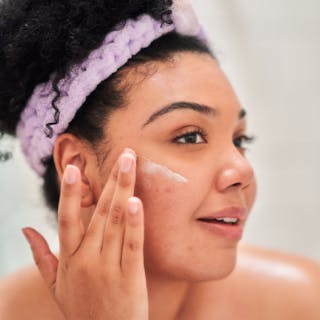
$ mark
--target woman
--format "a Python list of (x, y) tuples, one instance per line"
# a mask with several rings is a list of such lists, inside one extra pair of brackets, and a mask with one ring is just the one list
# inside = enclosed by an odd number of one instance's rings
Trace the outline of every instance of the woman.
[(245, 143), (252, 140), (246, 133), (246, 114), (206, 42), (204, 34), (189, 4), (184, 1), (96, 1), (6, 1), (1, 4), (1, 116), (1, 132), (19, 136), (28, 163), (44, 180), (44, 194), (48, 205), (58, 213), (60, 252), (55, 257), (39, 233), (31, 228), (25, 228), (24, 233), (31, 246), (37, 267), (26, 269), (4, 280), (1, 285), (1, 319), (204, 319), (319, 319), (320, 274), (318, 265), (304, 259), (248, 247), (237, 247), (255, 197), (256, 187), (253, 170), (245, 157)]

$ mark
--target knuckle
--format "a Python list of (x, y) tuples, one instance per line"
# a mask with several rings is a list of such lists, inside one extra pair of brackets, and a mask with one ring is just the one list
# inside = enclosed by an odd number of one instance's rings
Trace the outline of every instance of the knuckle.
[(59, 225), (59, 227), (64, 228), (68, 228), (71, 224), (71, 223), (68, 217), (64, 214), (61, 214), (60, 212), (58, 219)]
[(114, 170), (116, 169), (112, 170), (111, 175), (110, 173), (110, 178), (114, 181), (116, 182), (118, 178), (118, 170)]
[(99, 214), (104, 216), (105, 215), (106, 215), (109, 209), (110, 205), (110, 201), (111, 200), (107, 199), (100, 198), (99, 201)]
[(140, 250), (142, 247), (141, 243), (137, 240), (130, 239), (132, 240), (129, 240), (126, 244), (128, 250), (132, 252), (136, 252)]
[(123, 209), (121, 205), (117, 204), (115, 204), (112, 209), (111, 216), (110, 215), (111, 223), (117, 225), (121, 223), (123, 214)]
[(39, 270), (40, 270), (42, 265), (42, 261), (41, 257), (37, 256), (34, 256), (34, 261)]

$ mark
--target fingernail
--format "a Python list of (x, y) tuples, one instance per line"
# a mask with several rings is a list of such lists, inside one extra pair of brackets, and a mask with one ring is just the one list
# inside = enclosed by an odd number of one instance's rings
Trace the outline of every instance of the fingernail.
[(75, 182), (77, 181), (78, 172), (78, 168), (76, 166), (72, 165), (67, 165), (64, 174), (64, 180), (67, 184), (71, 185), (76, 183)]
[(120, 168), (121, 172), (126, 173), (127, 173), (131, 170), (134, 159), (133, 155), (129, 153), (124, 153), (121, 155), (120, 162)]
[(125, 153), (129, 153), (132, 154), (135, 158), (136, 155), (135, 151), (133, 149), (129, 148), (125, 148), (123, 152)]
[(128, 204), (128, 209), (130, 213), (135, 214), (138, 212), (139, 208), (139, 200), (135, 197), (131, 197), (130, 199), (129, 197)]

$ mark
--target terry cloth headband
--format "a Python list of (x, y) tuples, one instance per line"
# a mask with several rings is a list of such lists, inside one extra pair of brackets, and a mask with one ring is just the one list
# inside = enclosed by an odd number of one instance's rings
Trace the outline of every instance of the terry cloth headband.
[(205, 40), (204, 34), (191, 5), (187, 0), (174, 0), (172, 8), (172, 24), (164, 24), (146, 14), (142, 15), (135, 20), (129, 19), (122, 25), (107, 34), (100, 47), (92, 51), (84, 62), (79, 65), (73, 66), (66, 78), (59, 81), (58, 86), (61, 95), (55, 104), (59, 111), (59, 122), (51, 127), (50, 137), (48, 134), (48, 128), (46, 124), (54, 122), (56, 110), (51, 105), (56, 96), (56, 92), (52, 89), (52, 79), (46, 83), (41, 83), (35, 88), (22, 113), (17, 128), (16, 133), (21, 142), (21, 148), (30, 166), (36, 171), (39, 176), (43, 175), (46, 169), (43, 159), (48, 159), (52, 155), (56, 138), (66, 130), (78, 110), (84, 103), (88, 95), (94, 91), (98, 85), (121, 67), (133, 56), (143, 48), (147, 47), (155, 40), (165, 34), (174, 30), (179, 34), (195, 36)]

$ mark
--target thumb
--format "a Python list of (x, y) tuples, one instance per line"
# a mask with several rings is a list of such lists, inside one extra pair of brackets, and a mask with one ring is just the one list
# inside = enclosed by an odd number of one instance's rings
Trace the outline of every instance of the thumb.
[(51, 251), (47, 242), (43, 236), (33, 228), (27, 227), (29, 228), (23, 228), (22, 231), (30, 246), (33, 254), (33, 258), (39, 270), (41, 275), (49, 289), (54, 293), (54, 288), (56, 280), (58, 264), (58, 260), (54, 254)]

